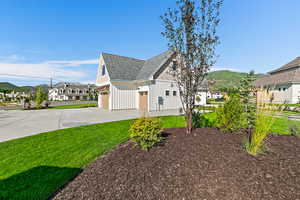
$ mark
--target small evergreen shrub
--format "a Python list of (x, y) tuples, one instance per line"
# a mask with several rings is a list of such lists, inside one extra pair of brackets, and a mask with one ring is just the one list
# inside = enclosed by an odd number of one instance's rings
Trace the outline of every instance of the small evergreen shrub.
[(271, 131), (271, 127), (273, 123), (272, 118), (268, 116), (263, 113), (258, 113), (257, 115), (255, 127), (253, 132), (250, 137), (250, 141), (248, 141), (245, 145), (246, 151), (251, 154), (254, 155), (256, 155), (264, 151), (264, 141), (267, 137)]
[(299, 122), (294, 121), (290, 123), (289, 126), (289, 131), (290, 135), (300, 137), (300, 126)]
[(41, 109), (42, 107), (42, 103), (44, 99), (43, 98), (43, 93), (40, 87), (39, 87), (36, 92), (35, 100), (36, 106), (36, 108)]
[(241, 102), (241, 99), (239, 95), (233, 95), (229, 97), (229, 98), (224, 104), (217, 109), (217, 126), (222, 129), (220, 130), (227, 131), (235, 131), (239, 130), (245, 126), (245, 120), (243, 106)]
[(130, 127), (129, 132), (130, 139), (134, 142), (144, 150), (147, 150), (153, 146), (157, 143), (161, 141), (161, 137), (162, 125), (161, 120), (155, 118), (143, 117), (136, 120), (132, 123)]
[(193, 116), (193, 127), (198, 128), (212, 127), (216, 127), (216, 119), (214, 113), (204, 114), (198, 113), (194, 113)]

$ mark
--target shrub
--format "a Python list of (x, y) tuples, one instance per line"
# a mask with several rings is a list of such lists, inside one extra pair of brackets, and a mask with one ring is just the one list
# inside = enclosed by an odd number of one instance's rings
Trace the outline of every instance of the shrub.
[(193, 127), (197, 128), (214, 127), (216, 126), (216, 122), (215, 113), (199, 114), (201, 113), (194, 113), (193, 116)]
[(241, 99), (239, 95), (233, 95), (229, 97), (229, 98), (224, 104), (217, 109), (217, 126), (223, 130), (224, 131), (235, 131), (239, 130), (245, 126), (245, 119), (243, 110), (243, 106), (241, 103)]
[(196, 96), (195, 101), (199, 103), (200, 101), (201, 103), (201, 98), (198, 96)]
[(247, 152), (253, 155), (257, 155), (259, 153), (263, 152), (264, 144), (263, 146), (265, 138), (268, 136), (271, 130), (271, 125), (272, 127), (273, 122), (272, 118), (263, 113), (258, 113), (254, 130), (249, 139), (248, 143), (246, 143), (245, 147)]
[(42, 103), (44, 99), (43, 98), (43, 93), (40, 87), (39, 87), (36, 92), (35, 100), (36, 106), (36, 108), (41, 109), (42, 107)]
[(289, 131), (290, 135), (300, 137), (300, 127), (299, 122), (293, 121), (289, 124)]
[(130, 139), (134, 142), (144, 150), (147, 150), (153, 146), (157, 143), (161, 141), (161, 137), (162, 125), (161, 120), (155, 118), (143, 117), (134, 121), (131, 125), (129, 132)]
[(218, 102), (224, 102), (225, 100), (225, 98), (223, 97), (219, 97), (221, 98), (216, 98), (215, 101)]

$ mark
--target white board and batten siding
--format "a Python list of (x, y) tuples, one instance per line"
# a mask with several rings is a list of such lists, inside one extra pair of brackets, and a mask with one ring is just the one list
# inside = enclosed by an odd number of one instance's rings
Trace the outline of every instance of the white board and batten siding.
[(111, 84), (110, 89), (110, 109), (113, 110), (118, 110), (133, 109), (137, 109), (137, 97), (136, 99), (137, 88), (133, 86), (127, 85), (117, 85)]
[[(180, 100), (178, 87), (176, 86), (175, 82), (169, 81), (160, 80), (156, 80), (154, 84), (149, 86), (149, 94), (148, 98), (149, 106), (149, 111), (167, 110), (172, 109), (178, 109), (182, 107), (181, 101)], [(159, 105), (158, 100), (159, 97), (162, 97), (163, 101), (162, 105)], [(176, 96), (173, 96), (173, 91), (176, 91)], [(166, 91), (169, 91), (169, 96), (166, 95)]]

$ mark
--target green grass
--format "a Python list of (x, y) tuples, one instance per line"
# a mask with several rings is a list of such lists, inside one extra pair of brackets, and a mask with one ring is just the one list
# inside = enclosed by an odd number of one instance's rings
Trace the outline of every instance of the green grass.
[[(272, 133), (282, 135), (289, 135), (289, 125), (294, 121), (285, 117), (271, 117), (273, 118), (271, 130)], [(212, 122), (215, 121), (216, 121), (216, 114), (215, 112), (213, 113), (207, 113), (205, 114), (207, 119)]]
[(288, 107), (286, 106), (293, 107), (300, 107), (300, 104), (271, 104), (269, 105), (274, 105), (280, 107), (281, 106), (283, 106)]
[[(78, 174), (81, 170), (98, 157), (102, 155), (124, 141), (128, 140), (128, 130), (132, 120), (126, 120), (124, 121), (112, 122), (66, 129), (43, 133), (36, 135), (6, 142), (0, 143), (0, 199), (46, 199), (69, 180)], [(166, 117), (159, 117), (162, 119), (164, 128), (185, 127), (184, 117), (180, 116), (168, 116)]]
[[(78, 174), (89, 164), (98, 157), (106, 153), (119, 144), (128, 140), (128, 130), (132, 120), (126, 120), (124, 121), (112, 122), (66, 129), (49, 132), (1, 143), (0, 144), (0, 199), (46, 199), (56, 191), (63, 185)], [(162, 119), (164, 128), (168, 128), (185, 127), (184, 116), (168, 116), (166, 117), (159, 117)], [(272, 133), (288, 134), (288, 125), (290, 120), (285, 118), (276, 118), (272, 127)], [(216, 121), (216, 113), (207, 113), (205, 117)]]
[(291, 115), (296, 116), (300, 116), (300, 113), (299, 112), (291, 111), (282, 111), (280, 112), (276, 112), (276, 114), (282, 114), (287, 116)]
[(289, 132), (289, 125), (294, 121), (290, 119), (289, 119), (286, 117), (273, 117), (274, 119), (273, 124), (271, 129), (272, 131), (272, 133), (277, 134), (283, 135), (287, 135), (291, 134)]
[(84, 108), (93, 107), (97, 107), (97, 103), (89, 103), (87, 104), (82, 104), (66, 105), (54, 106), (48, 107), (51, 109), (73, 109)]

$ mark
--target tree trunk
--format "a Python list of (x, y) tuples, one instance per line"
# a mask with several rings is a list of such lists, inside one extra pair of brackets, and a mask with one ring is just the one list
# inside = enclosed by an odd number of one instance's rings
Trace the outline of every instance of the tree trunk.
[(187, 109), (186, 114), (186, 122), (187, 126), (186, 129), (186, 133), (189, 134), (192, 132), (193, 126), (192, 109), (191, 111), (191, 109)]

